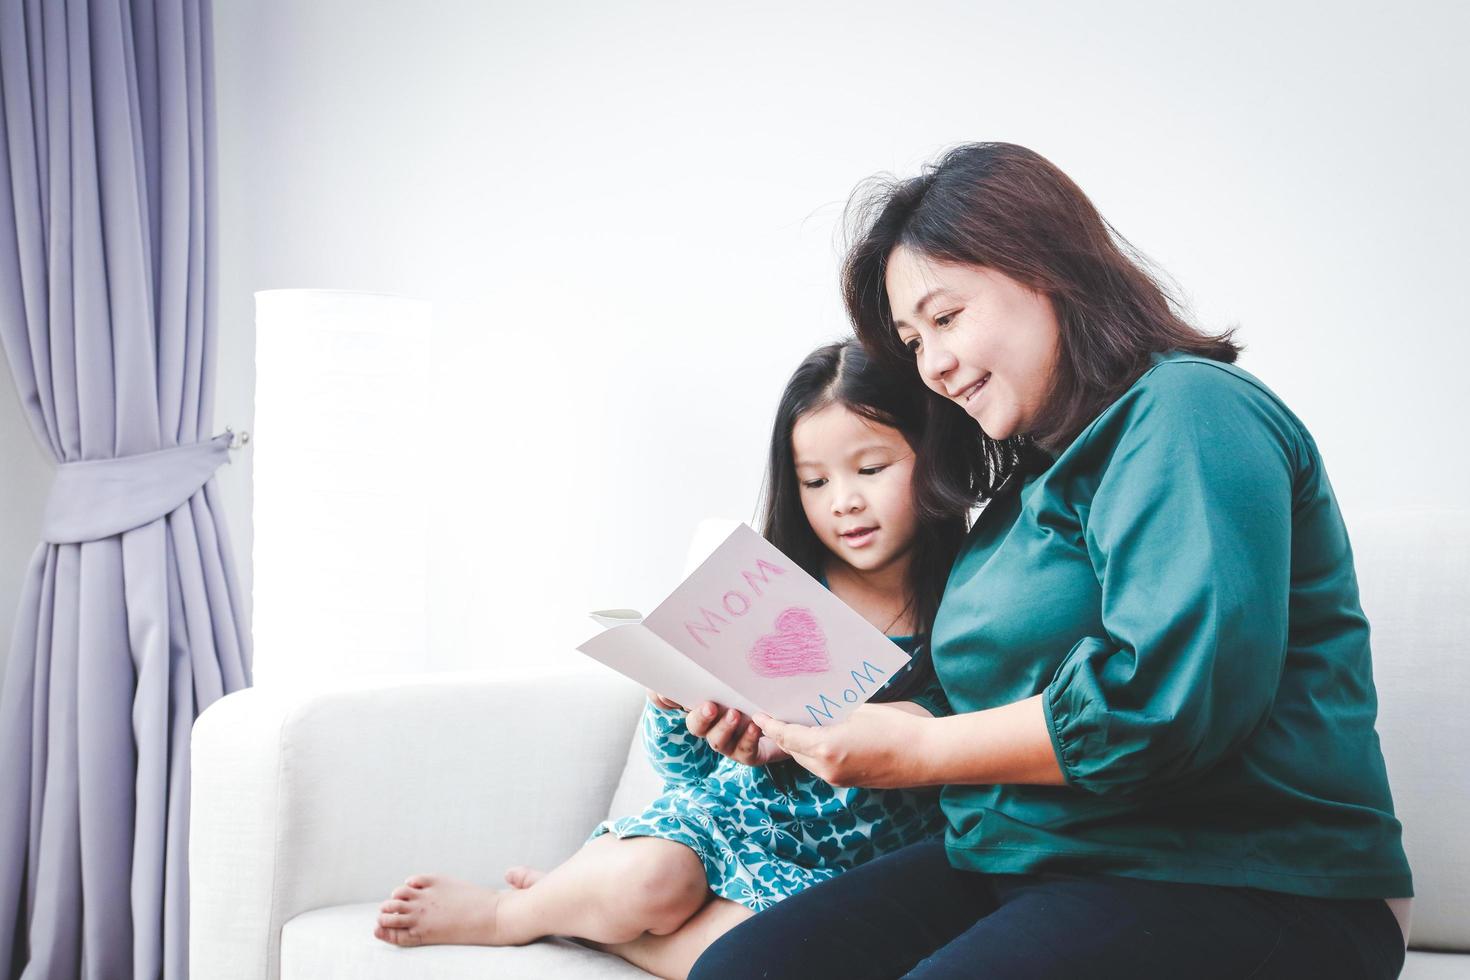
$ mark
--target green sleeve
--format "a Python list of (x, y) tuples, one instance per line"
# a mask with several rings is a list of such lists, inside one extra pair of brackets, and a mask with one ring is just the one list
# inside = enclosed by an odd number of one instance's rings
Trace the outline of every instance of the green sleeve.
[(1069, 784), (1101, 795), (1145, 792), (1200, 774), (1237, 748), (1268, 715), (1284, 663), (1287, 634), (1294, 459), (1302, 442), (1292, 419), (1271, 396), (1242, 379), (1202, 363), (1163, 365), (1110, 409), (1069, 449), (1084, 453), (1096, 483), (1090, 501), (1081, 501), (1085, 544), (1100, 584), (1102, 631), (1077, 642), (1045, 689), (1044, 708), (1058, 759)]
[(946, 717), (954, 713), (936, 676), (931, 678), (928, 684), (910, 699), (914, 703), (925, 709), (935, 718)]

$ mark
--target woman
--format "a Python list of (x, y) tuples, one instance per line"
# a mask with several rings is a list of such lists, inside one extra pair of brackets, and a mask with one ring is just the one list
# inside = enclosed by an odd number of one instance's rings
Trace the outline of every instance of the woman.
[(1191, 328), (1072, 181), (1039, 155), (1009, 144), (958, 147), (920, 177), (881, 188), (845, 265), (844, 297), (865, 347), (935, 395), (918, 490), (923, 507), (989, 500), (958, 557), (933, 628), (932, 660), (957, 715), (923, 720), (880, 705), (863, 707), (847, 724), (812, 729), (756, 718), (768, 737), (829, 783), (878, 787), (944, 784), (947, 841), (908, 847), (802, 894), (731, 932), (699, 961), (692, 977), (1395, 977), (1402, 965), (1404, 933), (1386, 900), (1412, 894), (1377, 737), (1369, 645), (1344, 526), (1312, 436), (1267, 388), (1235, 366), (1236, 344)]

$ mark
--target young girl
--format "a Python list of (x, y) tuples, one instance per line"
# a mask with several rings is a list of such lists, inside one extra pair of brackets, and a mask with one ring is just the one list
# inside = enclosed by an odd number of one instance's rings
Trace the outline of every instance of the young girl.
[[(641, 724), (645, 746), (666, 788), (641, 814), (601, 824), (581, 851), (549, 873), (518, 867), (506, 872), (510, 891), (494, 891), (442, 876), (412, 876), (382, 905), (376, 937), (401, 947), (437, 943), (519, 945), (553, 934), (579, 938), (661, 976), (682, 978), (707, 945), (754, 913), (874, 857), (935, 835), (942, 827), (935, 791), (839, 789), (753, 742), (757, 732), (733, 711), (716, 721), (712, 704), (690, 713), (652, 692)], [(911, 481), (926, 406), (920, 395), (877, 370), (853, 339), (819, 348), (801, 364), (786, 387), (774, 424), (765, 495), (763, 534), (913, 657), (873, 700), (925, 716), (949, 713), (923, 643), (966, 524), (963, 512), (927, 517), (916, 512)], [(717, 753), (711, 743), (740, 758), (769, 764), (750, 766)]]

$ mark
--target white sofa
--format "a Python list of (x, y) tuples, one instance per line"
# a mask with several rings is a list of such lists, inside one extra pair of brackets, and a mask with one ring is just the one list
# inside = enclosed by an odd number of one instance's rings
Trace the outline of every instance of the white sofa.
[[(499, 680), (489, 675), (442, 675), (293, 696), (252, 689), (223, 698), (203, 714), (194, 728), (191, 839), (190, 962), (196, 980), (367, 980), (647, 976), (618, 959), (558, 940), (509, 949), (466, 947), (393, 948), (371, 937), (377, 905), (408, 873), (438, 870), (493, 884), (512, 863), (551, 866), (577, 848), (596, 821), (636, 809), (656, 792), (656, 779), (630, 740), (643, 699), (638, 687), (591, 667), (585, 675), (551, 680)], [(1373, 625), (1380, 732), (1417, 887), (1406, 979), (1470, 978), (1470, 842), (1462, 827), (1470, 812), (1470, 774), (1463, 760), (1470, 736), (1470, 510), (1349, 516), (1365, 608)]]

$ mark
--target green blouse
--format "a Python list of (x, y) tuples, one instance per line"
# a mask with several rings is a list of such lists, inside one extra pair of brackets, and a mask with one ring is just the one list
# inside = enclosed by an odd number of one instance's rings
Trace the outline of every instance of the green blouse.
[(1368, 624), (1362, 612), (1347, 535), (1316, 446), (1299, 420), (1261, 383), (1239, 368), (1192, 356), (1155, 354), (1153, 366), (1040, 473), (1019, 474), (985, 507), (955, 565), (931, 636), (934, 667), (956, 712), (981, 710), (1044, 694), (1044, 711), (1066, 786), (951, 785), (942, 793), (953, 865), (990, 872), (1080, 871), (1348, 898), (1408, 896), (1413, 890), (1376, 732)]

